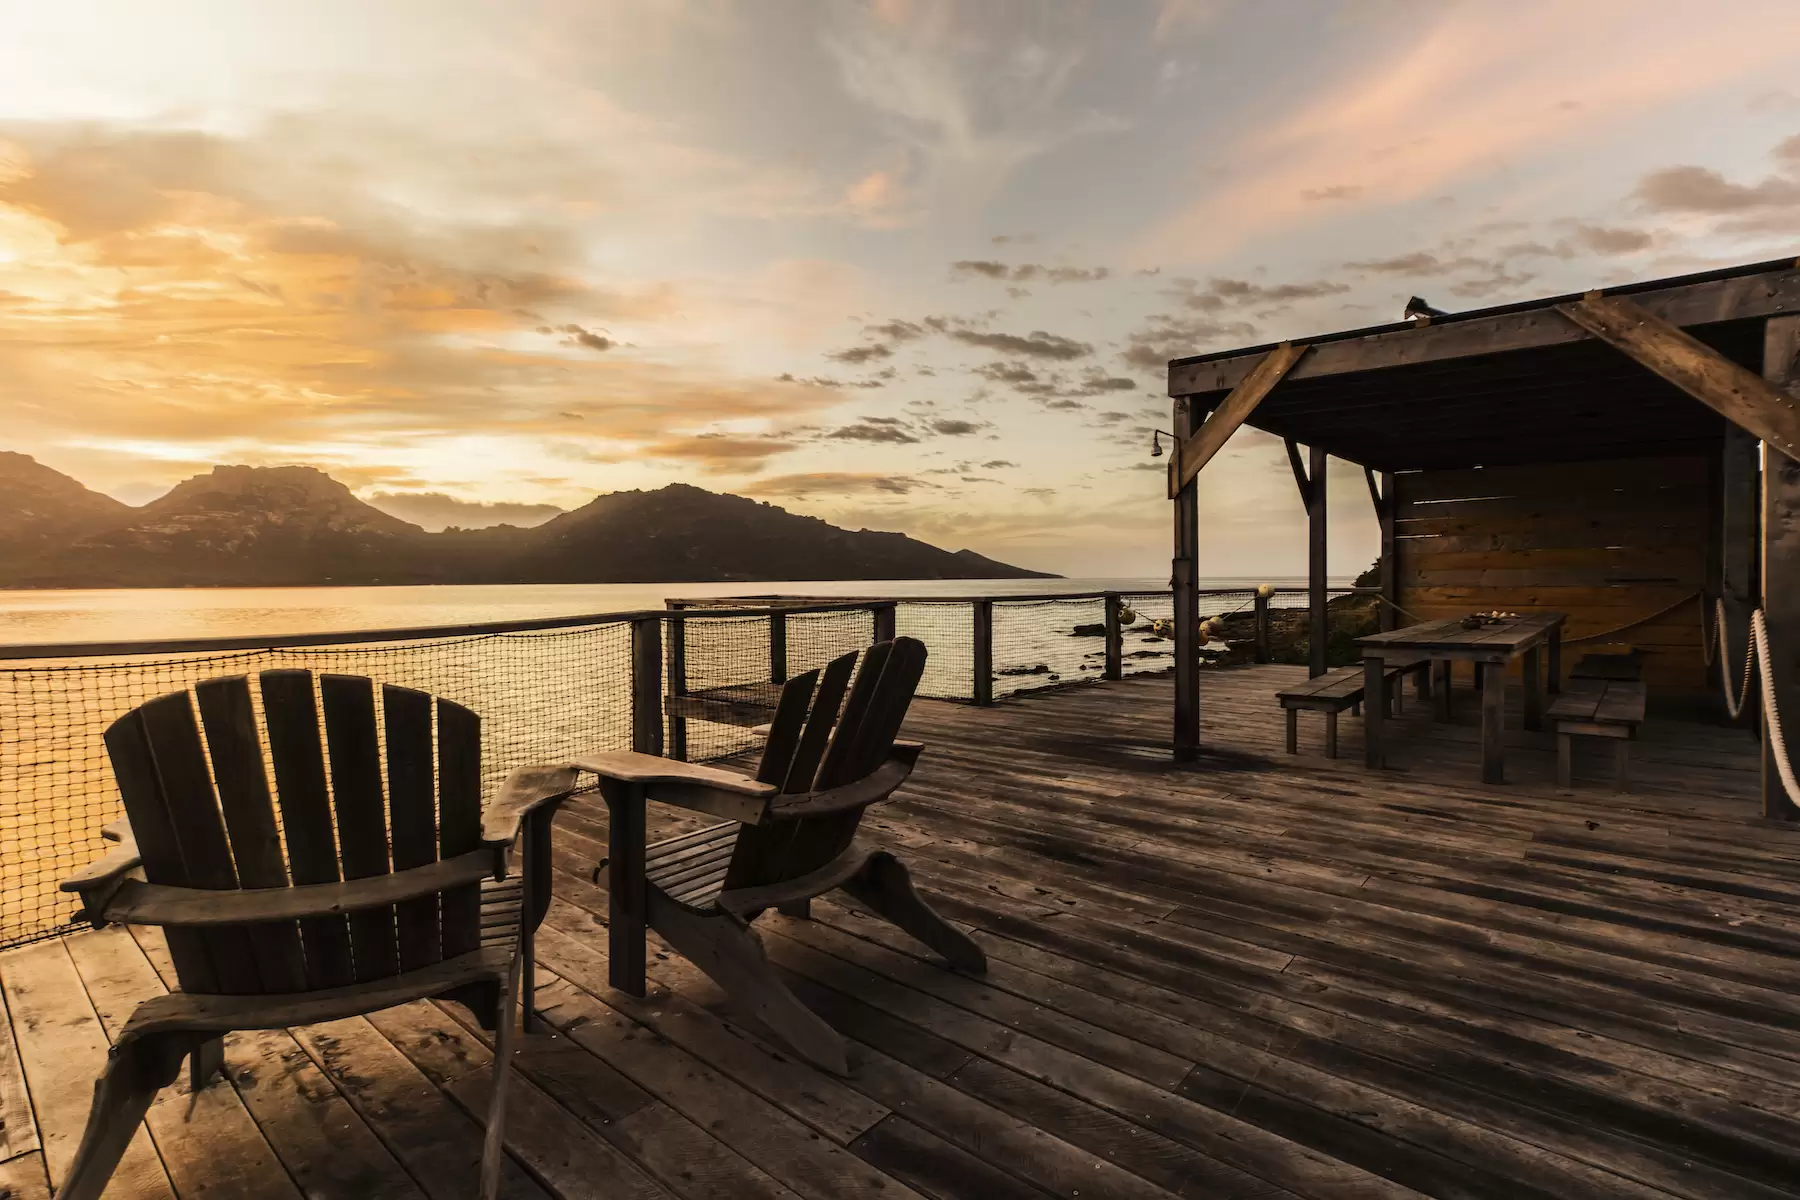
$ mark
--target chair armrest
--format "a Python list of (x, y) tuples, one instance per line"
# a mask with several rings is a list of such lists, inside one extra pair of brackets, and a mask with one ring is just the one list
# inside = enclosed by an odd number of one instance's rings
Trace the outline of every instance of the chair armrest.
[(574, 766), (536, 766), (516, 769), (509, 775), (497, 796), (483, 810), (481, 835), (483, 842), (490, 846), (509, 846), (516, 840), (520, 826), (526, 816), (540, 807), (559, 804), (575, 790), (579, 771)]
[(61, 882), (60, 891), (86, 893), (92, 891), (103, 891), (117, 885), (127, 874), (140, 866), (140, 855), (128, 822), (122, 819), (105, 827), (102, 832), (104, 837), (118, 843), (108, 853)]
[(823, 791), (794, 796), (789, 803), (777, 802), (772, 806), (770, 816), (784, 820), (815, 816), (863, 808), (885, 799), (901, 786), (911, 774), (917, 753), (897, 745), (888, 760), (867, 776), (844, 785)]
[(153, 884), (125, 879), (90, 918), (94, 921), (175, 926), (218, 926), (336, 915), (382, 907), (478, 882), (495, 874), (495, 855), (485, 848), (415, 868), (348, 881), (262, 889), (212, 890)]
[(760, 823), (766, 814), (770, 800), (778, 794), (777, 785), (760, 782), (734, 772), (629, 751), (596, 753), (572, 760), (571, 765), (599, 775), (604, 791), (607, 784), (642, 785), (647, 799), (750, 824)]

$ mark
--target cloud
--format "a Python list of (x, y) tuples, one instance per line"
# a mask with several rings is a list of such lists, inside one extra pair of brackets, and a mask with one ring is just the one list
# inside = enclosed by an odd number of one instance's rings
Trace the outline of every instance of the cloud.
[(949, 335), (956, 340), (1001, 352), (1055, 360), (1066, 360), (1083, 357), (1092, 353), (1093, 348), (1090, 344), (1042, 331), (1033, 331), (1025, 336), (997, 333), (989, 333), (966, 329), (956, 329)]
[(1715, 215), (1760, 210), (1800, 207), (1800, 179), (1771, 176), (1751, 185), (1729, 181), (1718, 171), (1697, 166), (1675, 166), (1651, 172), (1640, 181), (1633, 195), (1649, 211)]
[(790, 373), (784, 373), (776, 377), (778, 381), (809, 387), (836, 388), (849, 387), (868, 389), (885, 387), (885, 380), (880, 378), (846, 381), (827, 376), (797, 377)]
[(1385, 274), (1408, 275), (1436, 275), (1482, 265), (1480, 260), (1470, 257), (1463, 257), (1446, 260), (1431, 252), (1418, 251), (1386, 258), (1345, 262), (1344, 266), (1349, 269)]
[(888, 339), (893, 342), (902, 342), (914, 340), (927, 336), (928, 330), (921, 324), (905, 320), (895, 319), (884, 323), (865, 327), (865, 333), (871, 335)]
[(826, 354), (827, 359), (853, 365), (862, 364), (891, 357), (893, 353), (891, 346), (877, 343)]
[(785, 475), (751, 481), (740, 488), (745, 494), (795, 497), (873, 493), (904, 495), (913, 491), (936, 486), (909, 476), (845, 472), (818, 472)]
[(983, 469), (994, 470), (998, 469), (1017, 468), (1019, 464), (1011, 461), (995, 459), (987, 461), (980, 464)]
[(1223, 277), (1213, 277), (1203, 286), (1190, 279), (1176, 280), (1170, 294), (1179, 298), (1186, 307), (1206, 311), (1217, 311), (1231, 307), (1264, 307), (1285, 308), (1297, 302), (1345, 293), (1351, 290), (1348, 284), (1335, 280), (1321, 280), (1273, 285), (1260, 284), (1245, 280)]
[(940, 419), (930, 422), (930, 428), (937, 434), (948, 436), (968, 436), (988, 427), (986, 423), (957, 419)]
[(502, 524), (530, 527), (544, 523), (565, 511), (553, 505), (507, 502), (470, 501), (436, 491), (418, 492), (374, 491), (362, 497), (370, 506), (434, 532), (452, 526), (464, 528), (485, 528)]
[[(416, 480), (460, 479), (471, 452), (500, 472), (550, 456), (612, 463), (643, 455), (750, 463), (789, 448), (775, 439), (699, 440), (717, 426), (783, 425), (836, 403), (831, 390), (775, 381), (674, 350), (664, 360), (599, 329), (679, 335), (683, 298), (667, 285), (613, 287), (594, 282), (578, 220), (557, 203), (525, 202), (497, 218), (488, 173), (517, 166), (508, 147), (453, 187), (431, 144), (397, 143), (393, 153), (451, 200), (404, 207), (343, 127), (309, 116), (234, 135), (17, 122), (1, 125), (0, 289), (19, 299), (0, 304), (0, 421), (21, 440), (106, 447), (107, 462), (246, 461), (253, 457), (328, 462), (334, 472), (410, 469)], [(597, 184), (547, 158), (534, 184), (548, 190)]]
[(561, 333), (570, 335), (564, 339), (562, 345), (578, 346), (602, 352), (611, 349), (616, 343), (604, 336), (591, 332), (576, 324), (567, 324), (557, 327), (539, 326), (536, 332), (546, 335)]
[(645, 457), (698, 463), (707, 473), (720, 474), (760, 469), (767, 459), (796, 449), (796, 442), (773, 436), (744, 436), (719, 433), (703, 433), (687, 437), (668, 438), (641, 446), (640, 451)]
[(1649, 249), (1656, 240), (1648, 231), (1619, 227), (1611, 227), (1582, 223), (1575, 226), (1574, 238), (1583, 247), (1601, 255), (1626, 255)]
[(1300, 192), (1302, 199), (1312, 203), (1351, 200), (1360, 196), (1367, 190), (1361, 185), (1343, 185), (1339, 184), (1321, 188), (1305, 188)]
[(905, 429), (899, 420), (891, 418), (864, 418), (856, 423), (834, 429), (825, 435), (829, 439), (891, 444), (916, 444), (920, 439)]
[[(1434, 3), (1404, 6), (1405, 19), (1382, 19), (1359, 53), (1346, 54), (1248, 122), (1222, 144), (1212, 124), (1172, 154), (1185, 154), (1193, 167), (1174, 189), (1192, 197), (1136, 238), (1125, 254), (1136, 265), (1172, 260), (1193, 262), (1240, 250), (1295, 225), (1319, 225), (1333, 208), (1307, 196), (1340, 187), (1362, 187), (1358, 203), (1396, 206), (1437, 197), (1462, 185), (1489, 186), (1524, 155), (1537, 159), (1601, 149), (1624, 122), (1642, 122), (1643, 137), (1686, 99), (1741, 86), (1786, 62), (1800, 36), (1800, 8), (1786, 5), (1744, 5), (1718, 10), (1715, 19), (1697, 23), (1678, 6), (1659, 9), (1626, 0), (1515, 0), (1501, 21), (1484, 5)], [(1571, 80), (1579, 80), (1578, 109), (1563, 105)]]
[(1161, 372), (1170, 360), (1220, 348), (1222, 342), (1241, 344), (1255, 340), (1257, 327), (1247, 322), (1181, 315), (1159, 314), (1147, 318), (1146, 324), (1128, 335), (1126, 346), (1121, 356), (1127, 364), (1140, 370)]
[(1041, 280), (1054, 284), (1097, 282), (1111, 278), (1111, 269), (1104, 267), (1083, 268), (1063, 266), (1049, 266), (1028, 263), (1011, 265), (991, 260), (959, 260), (951, 264), (952, 276), (978, 276), (1001, 281), (1026, 282)]

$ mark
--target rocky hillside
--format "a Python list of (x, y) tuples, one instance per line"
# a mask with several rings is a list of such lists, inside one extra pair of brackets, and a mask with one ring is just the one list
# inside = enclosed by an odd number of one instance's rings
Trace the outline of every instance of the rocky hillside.
[(11, 559), (35, 555), (128, 519), (136, 510), (112, 498), (86, 488), (77, 481), (20, 453), (0, 450), (0, 555)]
[(536, 528), (497, 527), (432, 533), (375, 509), (322, 471), (306, 467), (222, 467), (188, 480), (141, 509), (120, 504), (23, 455), (0, 455), (0, 587), (249, 586), (452, 583), (562, 583), (1029, 577), (1037, 575), (965, 550), (952, 553), (896, 533), (846, 530), (766, 504), (679, 484), (652, 491), (610, 493)]

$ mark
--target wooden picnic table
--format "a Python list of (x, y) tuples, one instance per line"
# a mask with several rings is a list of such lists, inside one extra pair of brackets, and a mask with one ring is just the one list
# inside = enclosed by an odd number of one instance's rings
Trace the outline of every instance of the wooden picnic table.
[[(1559, 691), (1561, 635), (1566, 613), (1538, 612), (1468, 629), (1459, 617), (1432, 621), (1357, 639), (1364, 661), (1367, 695), (1379, 696), (1385, 658), (1401, 654), (1425, 654), (1446, 664), (1459, 661), (1481, 664), (1482, 722), (1482, 782), (1499, 783), (1504, 780), (1503, 729), (1505, 706), (1506, 666), (1512, 659), (1524, 656), (1524, 727), (1533, 730), (1542, 728), (1544, 676), (1542, 658), (1547, 651), (1549, 691)], [(1384, 714), (1380, 704), (1367, 704), (1364, 709), (1367, 766), (1385, 766), (1383, 743)], [(1448, 720), (1450, 691), (1447, 670), (1434, 691), (1437, 719)]]

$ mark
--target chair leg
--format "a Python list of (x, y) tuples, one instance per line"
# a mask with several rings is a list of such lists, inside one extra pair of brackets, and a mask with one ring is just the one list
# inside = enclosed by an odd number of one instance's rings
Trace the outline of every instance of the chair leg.
[(1298, 736), (1297, 731), (1298, 709), (1288, 708), (1286, 712), (1286, 744), (1287, 752), (1291, 754), (1298, 754)]
[(202, 1044), (189, 1054), (190, 1080), (190, 1091), (201, 1091), (217, 1076), (222, 1073), (224, 1064), (223, 1038), (215, 1038)]
[(1629, 792), (1629, 755), (1628, 751), (1629, 743), (1626, 739), (1617, 739), (1615, 743), (1615, 790), (1619, 792)]
[(939, 953), (955, 968), (974, 974), (985, 973), (987, 965), (985, 954), (975, 942), (933, 910), (914, 888), (908, 871), (900, 860), (887, 851), (875, 851), (857, 874), (843, 884), (843, 890), (888, 921)]
[(1557, 778), (1559, 787), (1567, 789), (1572, 787), (1572, 748), (1573, 736), (1568, 733), (1559, 732), (1557, 736)]
[(481, 1170), (481, 1200), (496, 1200), (505, 1156), (504, 1143), (504, 1125), (507, 1084), (511, 1074), (512, 1047), (516, 1017), (515, 1007), (519, 996), (524, 954), (515, 952), (496, 1014), (496, 1028), (494, 1072), (488, 1109)]
[(1327, 757), (1335, 759), (1337, 754), (1338, 712), (1333, 711), (1325, 713), (1325, 745)]
[(802, 920), (809, 920), (811, 916), (810, 899), (802, 899), (780, 903), (776, 905), (777, 911), (785, 916)]
[(794, 997), (770, 964), (760, 939), (740, 918), (721, 910), (699, 912), (672, 900), (652, 885), (648, 890), (648, 925), (677, 951), (693, 963), (808, 1061), (839, 1076), (848, 1075), (847, 1049), (843, 1037)]
[(121, 1043), (110, 1052), (104, 1073), (97, 1082), (88, 1121), (71, 1165), (56, 1196), (57, 1200), (99, 1200), (157, 1092), (177, 1078), (183, 1058), (198, 1051), (192, 1035), (150, 1035)]

